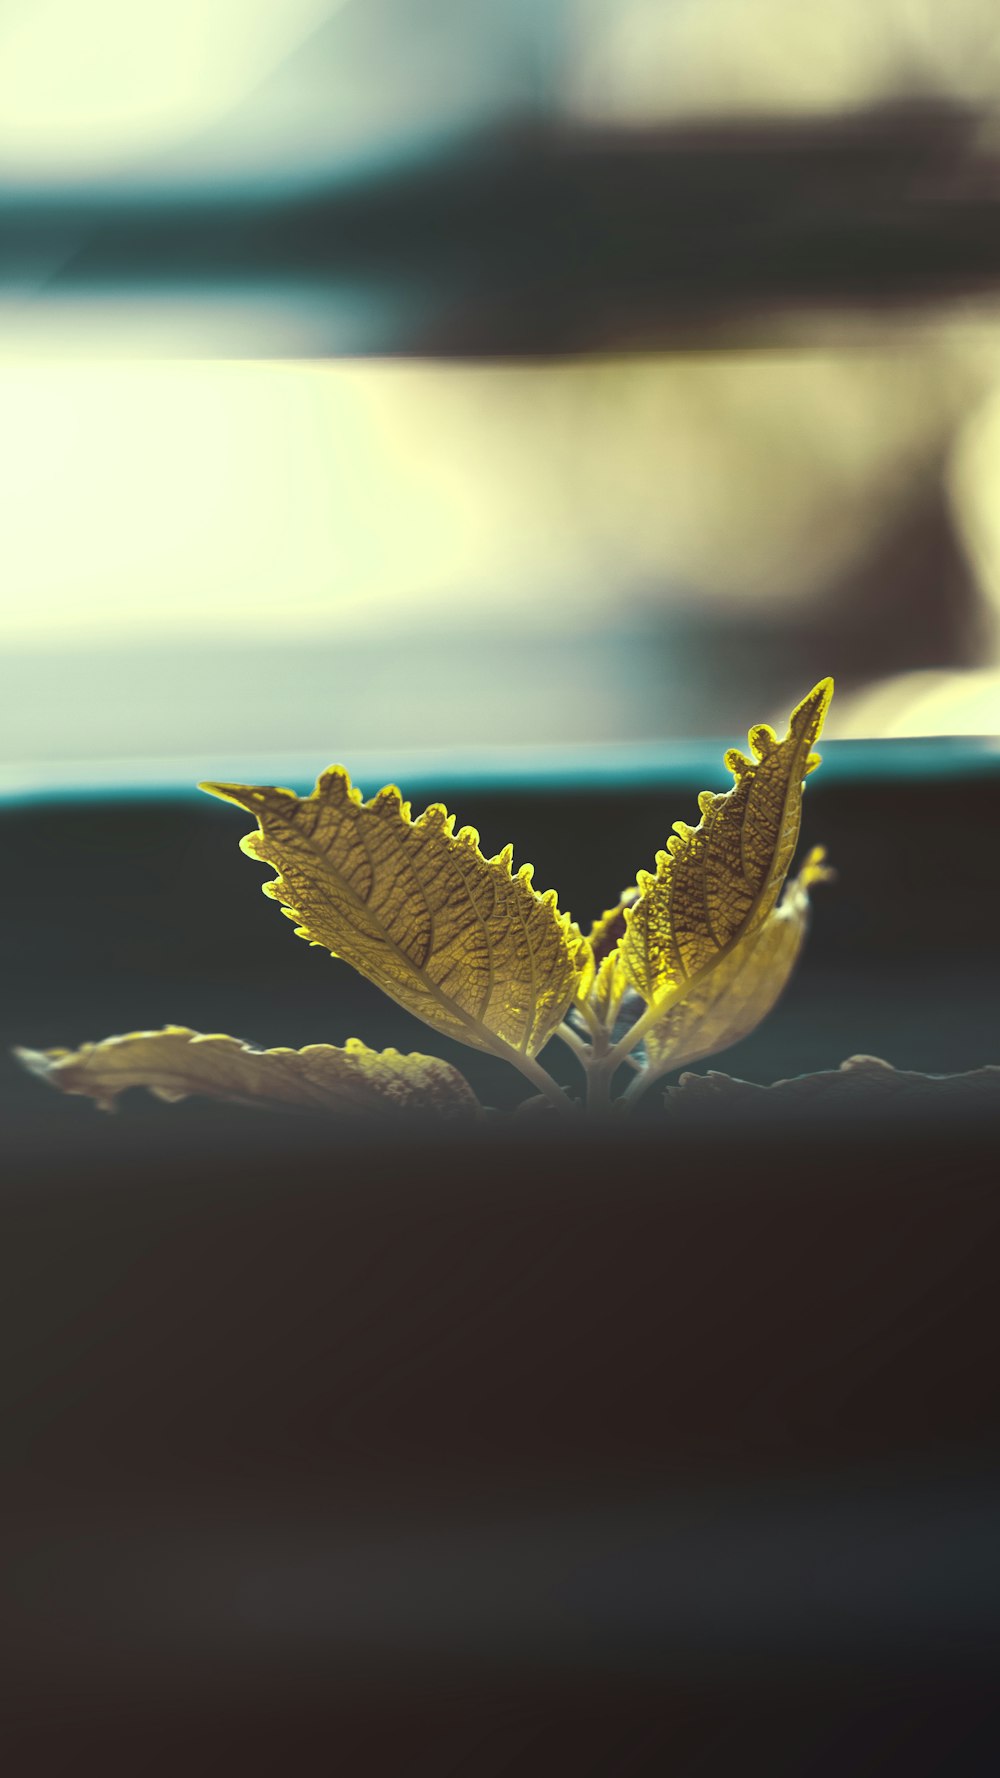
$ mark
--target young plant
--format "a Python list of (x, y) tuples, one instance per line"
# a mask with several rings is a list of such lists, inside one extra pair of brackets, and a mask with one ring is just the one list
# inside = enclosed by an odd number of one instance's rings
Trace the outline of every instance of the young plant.
[[(303, 938), (349, 963), (433, 1030), (509, 1062), (560, 1115), (631, 1109), (662, 1076), (738, 1042), (772, 1009), (790, 975), (806, 934), (809, 886), (827, 876), (821, 849), (813, 850), (779, 902), (798, 839), (804, 778), (820, 761), (814, 750), (834, 688), (827, 678), (794, 709), (783, 741), (765, 724), (749, 731), (750, 758), (733, 748), (724, 756), (735, 781), (728, 793), (701, 792), (697, 828), (678, 821), (655, 866), (583, 935), (550, 892), (535, 891), (530, 864), (513, 871), (511, 847), (487, 860), (471, 826), (454, 831), (454, 817), (436, 803), (415, 819), (394, 785), (364, 802), (342, 767), (329, 767), (307, 798), (276, 787), (209, 783), (201, 788), (252, 813), (259, 828), (240, 842), (247, 855), (279, 872), (264, 888)], [(440, 1058), (370, 1050), (362, 1042), (260, 1051), (229, 1037), (174, 1027), (110, 1038), (74, 1051), (17, 1052), (23, 1062), (53, 1085), (110, 1109), (124, 1089), (142, 1085), (167, 1101), (199, 1094), (236, 1103), (376, 1113), (421, 1110), (448, 1120), (476, 1116), (482, 1109), (460, 1071)], [(582, 1068), (584, 1099), (564, 1092), (538, 1059), (553, 1038), (566, 1043)]]

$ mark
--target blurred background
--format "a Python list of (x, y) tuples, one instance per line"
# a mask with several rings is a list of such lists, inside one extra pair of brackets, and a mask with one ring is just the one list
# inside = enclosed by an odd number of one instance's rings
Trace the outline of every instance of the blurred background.
[(281, 754), (321, 764), (371, 754), (596, 748), (625, 762), (676, 738), (732, 734), (766, 713), (778, 718), (823, 673), (838, 676), (834, 736), (990, 735), (1000, 721), (1000, 24), (989, 0), (590, 0), (183, 0), (153, 10), (114, 0), (6, 0), (0, 16), (0, 777), (5, 788), (176, 773), (264, 769)]

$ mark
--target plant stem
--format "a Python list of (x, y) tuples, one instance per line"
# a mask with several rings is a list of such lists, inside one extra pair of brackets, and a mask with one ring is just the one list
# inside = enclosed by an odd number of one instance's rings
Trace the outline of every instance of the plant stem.
[(618, 1064), (627, 1060), (630, 1052), (645, 1036), (648, 1030), (662, 1019), (666, 1013), (685, 1001), (728, 953), (721, 950), (717, 957), (695, 975), (688, 978), (684, 985), (665, 995), (657, 1002), (647, 1005), (646, 1010), (625, 1035), (614, 1047), (611, 1053)]
[(580, 1061), (584, 1068), (588, 1068), (591, 1051), (591, 1046), (573, 1030), (569, 1024), (564, 1021), (554, 1030), (553, 1035), (559, 1038), (570, 1048)]
[(657, 1080), (662, 1079), (662, 1074), (670, 1070), (659, 1070), (646, 1066), (636, 1073), (621, 1097), (621, 1103), (625, 1108), (630, 1110), (634, 1105)]
[(580, 1106), (569, 1099), (564, 1091), (547, 1071), (534, 1059), (520, 1052), (507, 1052), (506, 1058), (512, 1062), (562, 1114), (575, 1115)]
[(605, 1058), (592, 1064), (587, 1070), (587, 1108), (589, 1112), (603, 1113), (610, 1109), (611, 1104), (610, 1091), (611, 1080), (614, 1070)]
[(644, 1013), (614, 1047), (612, 1053), (619, 1063), (626, 1060), (630, 1051), (644, 1038), (648, 1030), (676, 1006), (682, 1003), (725, 961), (746, 934), (742, 929), (696, 973), (685, 980), (682, 986), (675, 986), (654, 1003), (648, 1004)]
[[(588, 1044), (583, 1042), (570, 1030), (569, 1037), (585, 1071), (587, 1086), (586, 1107), (590, 1113), (605, 1114), (611, 1107), (610, 1087), (620, 1062), (614, 1053), (608, 1028), (586, 1002), (581, 1009), (590, 1029), (592, 1041)], [(566, 1027), (561, 1027), (557, 1034), (564, 1035)]]
[(608, 1031), (606, 1026), (595, 1012), (589, 1001), (585, 1000), (580, 1006), (580, 1010), (591, 1032), (591, 1036), (598, 1053), (604, 1053), (608, 1047)]

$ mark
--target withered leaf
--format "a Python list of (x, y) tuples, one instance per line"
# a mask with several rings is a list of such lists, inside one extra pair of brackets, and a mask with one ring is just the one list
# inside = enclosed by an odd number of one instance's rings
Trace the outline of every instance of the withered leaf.
[(684, 1074), (676, 1086), (667, 1088), (665, 1102), (674, 1120), (715, 1120), (730, 1112), (740, 1120), (806, 1117), (890, 1112), (911, 1120), (918, 1115), (932, 1115), (939, 1136), (942, 1116), (960, 1117), (967, 1126), (968, 1118), (985, 1115), (993, 1119), (1000, 1104), (1000, 1066), (988, 1065), (962, 1073), (936, 1075), (901, 1069), (876, 1056), (854, 1055), (841, 1062), (840, 1067), (783, 1079), (764, 1086), (710, 1070), (704, 1075)]
[(471, 1117), (480, 1109), (470, 1086), (453, 1066), (436, 1058), (372, 1050), (354, 1038), (342, 1048), (326, 1045), (258, 1050), (228, 1035), (203, 1035), (184, 1027), (171, 1026), (158, 1031), (129, 1033), (72, 1050), (15, 1051), (23, 1064), (62, 1092), (91, 1097), (101, 1109), (113, 1110), (117, 1096), (131, 1087), (144, 1087), (170, 1103), (194, 1095), (245, 1105), (370, 1114), (419, 1111), (449, 1120)]

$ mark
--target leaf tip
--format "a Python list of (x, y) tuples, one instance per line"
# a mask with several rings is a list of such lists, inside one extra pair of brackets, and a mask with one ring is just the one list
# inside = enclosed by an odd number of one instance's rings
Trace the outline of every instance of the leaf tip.
[(254, 796), (254, 787), (240, 784), (209, 781), (198, 782), (197, 788), (202, 792), (245, 808), (249, 797)]
[(794, 730), (798, 724), (807, 727), (813, 739), (817, 738), (821, 730), (834, 693), (834, 679), (828, 676), (817, 683), (806, 695), (795, 708), (790, 719), (790, 728)]
[(20, 1046), (13, 1046), (11, 1052), (15, 1061), (29, 1072), (43, 1079), (49, 1078), (57, 1052), (42, 1051)]

